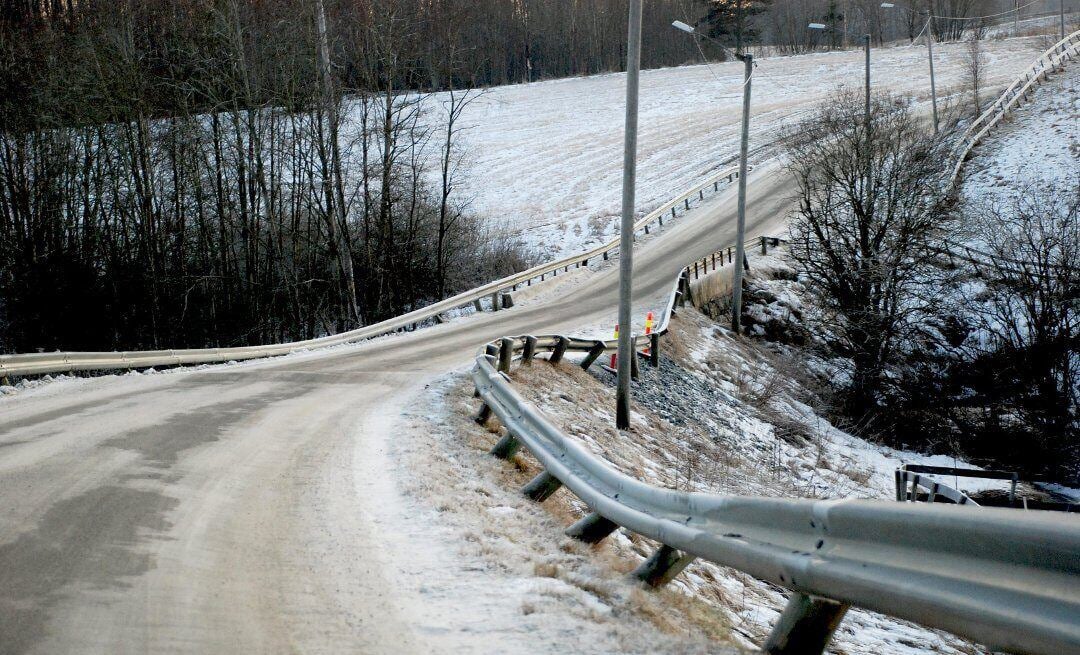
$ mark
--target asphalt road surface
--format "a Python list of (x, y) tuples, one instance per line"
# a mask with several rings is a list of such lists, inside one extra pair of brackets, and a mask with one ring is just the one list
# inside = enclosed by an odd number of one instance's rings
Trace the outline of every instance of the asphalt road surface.
[[(612, 266), (556, 298), (344, 349), (241, 366), (149, 376), (105, 378), (84, 384), (69, 394), (33, 394), (0, 404), (0, 653), (253, 652), (409, 652), (416, 639), (395, 605), (395, 583), (380, 567), (380, 547), (385, 543), (366, 488), (383, 483), (387, 440), (394, 438), (396, 418), (427, 380), (468, 363), (481, 343), (506, 334), (575, 333), (573, 328), (614, 318), (617, 299), (617, 266)], [(666, 293), (679, 267), (735, 239), (734, 187), (645, 242), (635, 254), (635, 298), (644, 301)], [(773, 168), (750, 175), (749, 236), (775, 227), (787, 212), (790, 182)]]

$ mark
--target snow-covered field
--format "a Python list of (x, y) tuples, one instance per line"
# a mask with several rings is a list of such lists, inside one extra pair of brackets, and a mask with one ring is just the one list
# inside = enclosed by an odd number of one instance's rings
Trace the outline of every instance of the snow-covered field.
[[(569, 254), (613, 236), (621, 197), (621, 169), (625, 76), (620, 73), (501, 87), (490, 90), (465, 110), (462, 143), (466, 157), (463, 193), (473, 199), (472, 209), (495, 225), (506, 225), (509, 231), (546, 254)], [(742, 67), (740, 61), (645, 71), (642, 75), (637, 208), (642, 214), (689, 187), (703, 176), (731, 162), (737, 156)], [(840, 87), (861, 88), (863, 71), (861, 50), (758, 59), (752, 86), (751, 148), (761, 160), (783, 126), (792, 124)], [(873, 49), (872, 58), (873, 87), (911, 96), (929, 105), (929, 79), (925, 46), (917, 45)], [(1008, 85), (1042, 50), (1041, 37), (986, 40), (984, 48), (987, 89)], [(934, 48), (939, 94), (958, 93), (964, 86), (965, 45), (952, 43)], [(443, 96), (429, 98), (429, 120), (437, 121)]]
[(1047, 183), (1063, 190), (1080, 180), (1080, 64), (1074, 62), (1062, 73), (1053, 76), (1049, 82), (1037, 88), (1030, 101), (1016, 110), (1008, 120), (998, 126), (974, 151), (973, 156), (964, 169), (963, 191), (966, 199), (993, 204), (1009, 204), (1015, 201), (1016, 192), (1033, 183)]

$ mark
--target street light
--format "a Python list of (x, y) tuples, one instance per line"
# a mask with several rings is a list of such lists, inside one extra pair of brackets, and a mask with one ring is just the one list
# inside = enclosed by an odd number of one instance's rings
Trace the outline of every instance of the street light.
[(620, 262), (618, 319), (620, 327), (617, 347), (618, 359), (616, 400), (616, 428), (622, 430), (630, 428), (630, 395), (631, 361), (634, 356), (631, 325), (632, 257), (634, 230), (635, 190), (639, 81), (643, 0), (630, 0), (629, 6), (627, 60), (627, 81), (624, 144), (624, 167), (620, 232)]
[[(735, 53), (735, 56), (744, 62), (743, 103), (741, 124), (738, 196), (736, 251), (735, 265), (733, 274), (732, 309), (732, 330), (737, 334), (741, 332), (741, 317), (742, 291), (745, 263), (746, 190), (748, 163), (748, 138), (750, 114), (751, 84), (753, 69), (753, 56), (749, 53), (743, 54)], [(695, 28), (681, 21), (676, 20), (671, 24), (675, 28), (692, 35), (697, 34)], [(726, 50), (727, 48), (710, 38)]]
[[(936, 92), (936, 84), (934, 68), (933, 43), (932, 20), (933, 16), (931, 10), (925, 10), (922, 12), (926, 17), (926, 21), (923, 30), (926, 34), (926, 40), (928, 52), (932, 102), (934, 134), (938, 134), (939, 128), (938, 106)], [(898, 7), (894, 3), (886, 2), (882, 2), (880, 6), (883, 8), (898, 8), (907, 11), (912, 11), (904, 7)]]

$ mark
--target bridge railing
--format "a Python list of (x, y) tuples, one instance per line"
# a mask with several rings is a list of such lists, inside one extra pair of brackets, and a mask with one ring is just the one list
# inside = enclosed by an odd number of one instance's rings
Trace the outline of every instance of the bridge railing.
[[(856, 606), (955, 633), (1002, 651), (1043, 655), (1080, 652), (1080, 521), (1049, 513), (863, 500), (822, 501), (688, 493), (652, 486), (619, 472), (554, 425), (540, 409), (520, 396), (509, 375), (515, 362), (528, 367), (544, 357), (556, 364), (570, 351), (584, 355), (579, 364), (586, 369), (603, 354), (616, 348), (616, 343), (558, 336), (523, 336), (498, 339), (479, 350), (471, 376), (482, 404), (477, 421), (499, 420), (506, 432), (491, 453), (507, 459), (523, 447), (540, 463), (544, 471), (523, 487), (523, 494), (540, 503), (564, 486), (587, 505), (590, 513), (566, 529), (566, 535), (595, 544), (620, 527), (658, 542), (658, 548), (632, 575), (653, 587), (669, 582), (697, 557), (735, 568), (790, 590), (789, 603), (762, 648), (769, 654), (820, 653), (849, 607)], [(658, 334), (633, 339), (638, 348), (648, 343), (653, 364), (658, 366), (661, 341), (677, 308), (685, 302), (690, 270), (686, 267), (676, 276)], [(636, 352), (630, 367), (637, 370)]]

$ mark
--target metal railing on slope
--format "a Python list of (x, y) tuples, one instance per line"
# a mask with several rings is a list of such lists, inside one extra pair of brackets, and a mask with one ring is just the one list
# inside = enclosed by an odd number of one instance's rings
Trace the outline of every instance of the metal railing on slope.
[(1067, 36), (1035, 59), (1027, 71), (1013, 82), (986, 111), (981, 114), (964, 132), (956, 149), (957, 155), (950, 181), (950, 185), (955, 183), (962, 167), (972, 150), (990, 130), (994, 127), (1011, 111), (1027, 98), (1034, 85), (1041, 85), (1049, 73), (1063, 68), (1066, 60), (1070, 60), (1080, 53), (1080, 29)]
[[(567, 529), (567, 535), (595, 544), (620, 527), (662, 544), (633, 574), (654, 587), (673, 579), (696, 557), (738, 569), (792, 591), (791, 599), (762, 649), (769, 654), (820, 653), (850, 605), (957, 633), (1001, 651), (1046, 655), (1080, 652), (1080, 522), (1041, 512), (1018, 513), (992, 508), (973, 509), (858, 500), (823, 501), (729, 496), (682, 492), (654, 487), (619, 472), (558, 429), (514, 389), (508, 374), (515, 358), (528, 365), (543, 352), (556, 364), (570, 350), (586, 353), (581, 365), (586, 368), (604, 352), (616, 348), (615, 341), (595, 341), (558, 336), (502, 338), (480, 350), (471, 375), (483, 404), (477, 421), (497, 417), (507, 431), (491, 453), (507, 459), (523, 446), (542, 464), (543, 472), (523, 487), (523, 493), (540, 503), (564, 485), (590, 508), (591, 513)], [(683, 269), (676, 278), (658, 334), (666, 334), (676, 306), (685, 299), (690, 269)], [(651, 355), (658, 364), (659, 336), (650, 336)]]
[[(617, 252), (620, 239), (616, 238), (593, 249), (528, 269), (391, 319), (340, 334), (293, 342), (258, 346), (217, 348), (114, 352), (55, 352), (0, 355), (0, 381), (6, 377), (77, 371), (123, 369), (227, 362), (282, 355), (297, 351), (355, 342), (394, 332), (436, 318), (444, 312), (470, 305), (478, 305), (483, 298), (491, 296), (493, 309), (498, 309), (502, 292), (558, 275), (558, 271), (568, 272), (571, 266), (588, 265), (589, 261), (599, 257), (606, 259)], [(722, 183), (735, 181), (739, 175), (737, 166), (721, 170), (635, 222), (634, 231), (649, 234), (652, 225), (663, 226), (664, 217), (669, 214), (674, 218), (680, 205), (689, 211), (691, 199), (696, 196), (703, 201), (706, 190), (718, 191)]]

